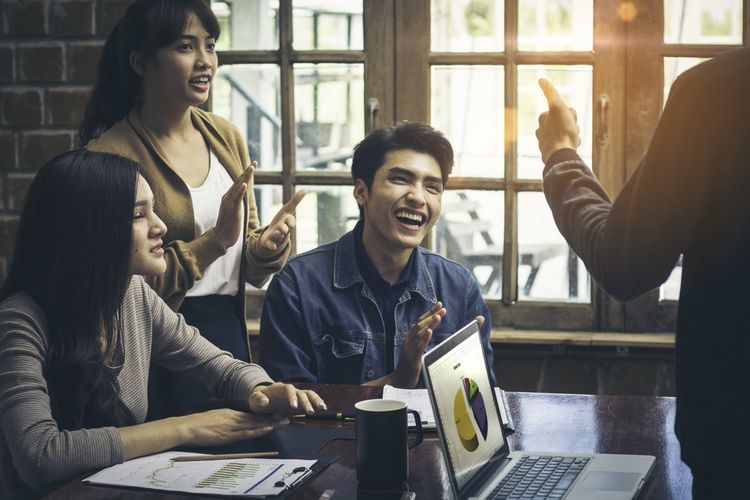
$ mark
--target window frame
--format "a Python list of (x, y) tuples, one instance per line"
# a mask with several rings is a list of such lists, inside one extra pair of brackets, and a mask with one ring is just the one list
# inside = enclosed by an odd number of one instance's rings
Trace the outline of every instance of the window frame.
[[(281, 171), (271, 171), (257, 170), (254, 175), (254, 185), (282, 185), (283, 203), (287, 202), (294, 193), (296, 187), (311, 186), (353, 186), (349, 172), (333, 172), (297, 171), (296, 166), (296, 126), (294, 92), (294, 64), (310, 63), (362, 64), (364, 68), (364, 92), (367, 100), (374, 99), (378, 103), (377, 110), (365, 124), (365, 131), (392, 123), (395, 119), (394, 72), (394, 42), (393, 25), (395, 0), (363, 0), (363, 27), (364, 45), (363, 50), (295, 50), (293, 44), (293, 0), (279, 0), (279, 9), (277, 15), (279, 43), (277, 50), (223, 50), (218, 52), (219, 66), (237, 64), (273, 64), (279, 67), (280, 74), (281, 130)], [(261, 290), (246, 290), (246, 317), (253, 319), (259, 319), (266, 293)], [(297, 247), (296, 227), (291, 234), (291, 253), (295, 255)]]
[[(592, 65), (594, 95), (609, 94), (610, 106), (618, 105), (623, 99), (621, 85), (617, 85), (617, 79), (606, 79), (600, 75), (624, 74), (623, 66), (616, 63), (624, 58), (622, 45), (616, 43), (618, 33), (624, 34), (624, 25), (607, 21), (616, 11), (618, 2), (614, 0), (596, 1), (594, 8), (594, 45), (591, 51), (533, 52), (517, 50), (518, 0), (505, 0), (504, 50), (500, 52), (467, 53), (463, 52), (431, 52), (430, 17), (423, 14), (431, 8), (431, 0), (411, 0), (397, 5), (396, 38), (408, 37), (411, 43), (398, 43), (396, 56), (397, 90), (397, 115), (399, 119), (430, 122), (430, 82), (432, 65), (502, 65), (504, 69), (505, 115), (504, 119), (505, 143), (504, 178), (451, 177), (446, 189), (477, 189), (503, 192), (505, 207), (502, 296), (500, 300), (486, 299), (495, 327), (521, 329), (583, 330), (588, 331), (603, 330), (600, 312), (607, 298), (592, 281), (591, 303), (574, 303), (518, 300), (518, 192), (542, 192), (542, 181), (516, 178), (518, 128), (514, 111), (517, 104), (518, 67), (522, 65)], [(622, 142), (618, 134), (612, 132), (606, 144), (594, 144), (592, 152), (595, 166), (604, 160), (620, 167), (617, 152)], [(606, 174), (602, 180), (610, 192), (618, 182)], [(400, 85), (398, 75), (409, 74), (409, 81), (421, 82), (421, 88), (404, 80)], [(594, 122), (594, 137), (599, 133), (600, 125)]]
[[(634, 172), (647, 148), (658, 123), (664, 103), (664, 59), (668, 57), (713, 57), (727, 51), (750, 45), (748, 31), (750, 27), (750, 0), (743, 0), (743, 31), (741, 44), (668, 44), (664, 42), (664, 2), (653, 2), (649, 0), (635, 0), (631, 2), (639, 14), (635, 21), (629, 24), (626, 63), (628, 70), (625, 82), (627, 99), (624, 128), (627, 132), (624, 156), (623, 183)], [(618, 304), (622, 309), (622, 325), (617, 325), (623, 331), (635, 332), (674, 331), (676, 326), (677, 300), (659, 300), (659, 289), (655, 289), (635, 300)], [(643, 81), (655, 81), (657, 85), (644, 87)], [(637, 44), (632, 40), (641, 40)]]
[[(593, 4), (593, 47), (592, 51), (534, 52), (517, 50), (518, 0), (504, 0), (504, 51), (484, 53), (431, 52), (430, 0), (363, 0), (364, 50), (293, 50), (292, 0), (279, 0), (279, 49), (267, 51), (232, 50), (219, 52), (219, 64), (276, 64), (280, 67), (282, 140), (282, 172), (257, 171), (254, 178), (257, 185), (282, 185), (284, 202), (290, 198), (297, 186), (333, 185), (351, 186), (349, 173), (296, 171), (293, 64), (303, 63), (349, 63), (364, 65), (365, 103), (376, 99), (378, 110), (369, 121), (365, 112), (365, 131), (403, 120), (430, 122), (431, 67), (435, 65), (503, 65), (505, 78), (505, 169), (504, 178), (451, 177), (447, 189), (477, 189), (504, 192), (505, 210), (502, 299), (486, 299), (496, 329), (622, 332), (655, 332), (674, 331), (677, 301), (659, 299), (658, 289), (625, 303), (611, 299), (592, 281), (590, 303), (518, 301), (518, 192), (542, 192), (542, 180), (516, 178), (518, 128), (515, 113), (519, 65), (592, 65), (593, 170), (611, 197), (615, 197), (639, 163), (659, 119), (662, 107), (665, 57), (710, 57), (748, 44), (750, 20), (750, 0), (743, 0), (743, 36), (741, 45), (664, 44), (664, 2), (649, 0), (629, 1), (639, 15), (627, 23), (618, 16), (623, 4), (620, 0), (596, 0)], [(264, 296), (263, 291), (248, 291), (248, 318), (259, 318)], [(292, 239), (292, 253), (296, 251), (296, 232)], [(603, 95), (608, 103), (606, 112), (602, 109)]]

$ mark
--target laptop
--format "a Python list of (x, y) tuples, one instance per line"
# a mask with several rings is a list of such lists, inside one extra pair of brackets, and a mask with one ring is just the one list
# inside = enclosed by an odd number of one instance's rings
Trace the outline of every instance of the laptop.
[[(495, 393), (490, 385), (487, 365), (477, 322), (473, 321), (423, 355), (422, 368), (444, 452), (454, 497), (458, 499), (520, 498), (525, 487), (526, 498), (564, 498), (568, 500), (609, 500), (632, 499), (639, 493), (655, 462), (655, 457), (642, 455), (588, 454), (511, 451), (502, 426)], [(535, 479), (529, 479), (527, 474), (536, 475)]]

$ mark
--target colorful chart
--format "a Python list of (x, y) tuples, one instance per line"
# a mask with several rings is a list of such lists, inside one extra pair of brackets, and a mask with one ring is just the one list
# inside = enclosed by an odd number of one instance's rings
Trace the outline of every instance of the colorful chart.
[[(462, 444), (467, 451), (471, 452), (476, 450), (479, 446), (478, 428), (483, 440), (486, 441), (488, 432), (488, 422), (484, 400), (476, 382), (468, 377), (462, 377), (462, 384), (457, 391), (454, 401), (454, 413), (456, 428)], [(470, 416), (470, 411), (474, 418), (474, 423)]]

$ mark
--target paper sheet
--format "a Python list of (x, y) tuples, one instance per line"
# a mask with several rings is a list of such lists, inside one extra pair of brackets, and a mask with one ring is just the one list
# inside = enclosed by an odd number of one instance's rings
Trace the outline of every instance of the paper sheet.
[[(211, 495), (241, 495), (250, 497), (276, 495), (309, 475), (315, 460), (298, 460), (251, 458), (186, 462), (174, 462), (171, 457), (201, 454), (172, 451), (130, 460), (103, 470), (85, 479), (86, 483), (140, 488)], [(286, 486), (274, 486), (279, 481)]]
[[(383, 389), (383, 399), (393, 399), (405, 402), (409, 408), (417, 411), (421, 417), (423, 429), (436, 429), (436, 424), (427, 389), (400, 389), (386, 384)], [(514, 430), (514, 425), (508, 409), (506, 396), (504, 391), (498, 387), (494, 387), (503, 425), (507, 430)], [(408, 414), (408, 423), (410, 427), (414, 427), (415, 423), (412, 414)]]

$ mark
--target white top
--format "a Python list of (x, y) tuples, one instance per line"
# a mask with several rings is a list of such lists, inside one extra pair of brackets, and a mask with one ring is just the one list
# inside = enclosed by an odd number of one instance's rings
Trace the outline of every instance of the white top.
[[(209, 173), (203, 184), (197, 188), (189, 187), (194, 213), (196, 235), (200, 235), (215, 227), (218, 218), (222, 197), (234, 182), (216, 157), (213, 151), (210, 151)], [(186, 292), (188, 297), (215, 295), (213, 294), (234, 296), (239, 290), (239, 278), (242, 253), (242, 240), (244, 233), (241, 227), (240, 236), (235, 244), (228, 248), (226, 254), (219, 258), (207, 267), (202, 278), (196, 281), (191, 289)]]

